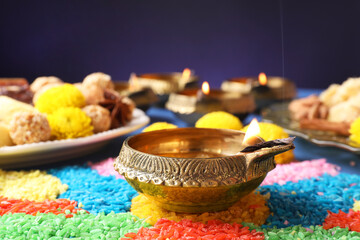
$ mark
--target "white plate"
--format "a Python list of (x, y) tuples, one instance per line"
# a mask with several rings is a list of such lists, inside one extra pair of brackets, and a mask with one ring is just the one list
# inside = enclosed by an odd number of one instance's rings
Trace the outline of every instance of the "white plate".
[(112, 139), (132, 132), (148, 124), (150, 120), (141, 109), (135, 109), (133, 113), (133, 119), (125, 126), (114, 129), (89, 136), (75, 139), (58, 140), (36, 143), (13, 146), (0, 147), (0, 168), (12, 168), (33, 166), (60, 161), (84, 155), (97, 150), (106, 144)]

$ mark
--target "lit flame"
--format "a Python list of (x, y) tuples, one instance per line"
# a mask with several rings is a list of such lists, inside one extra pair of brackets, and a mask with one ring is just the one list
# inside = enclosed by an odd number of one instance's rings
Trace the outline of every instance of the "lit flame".
[(206, 81), (204, 81), (202, 85), (202, 92), (206, 95), (208, 95), (210, 92), (210, 87), (208, 82)]
[(259, 83), (259, 84), (264, 86), (265, 85), (267, 84), (267, 77), (265, 73), (260, 73), (258, 77)]
[(259, 135), (260, 133), (260, 129), (259, 124), (256, 118), (254, 118), (251, 122), (246, 132), (243, 142), (244, 143), (250, 142), (249, 140), (254, 137)]
[(188, 81), (191, 75), (191, 70), (188, 68), (186, 68), (183, 70), (182, 77), (181, 77), (183, 81)]
[(139, 89), (140, 89), (140, 85), (137, 77), (135, 73), (131, 73), (129, 84), (129, 91), (135, 91)]

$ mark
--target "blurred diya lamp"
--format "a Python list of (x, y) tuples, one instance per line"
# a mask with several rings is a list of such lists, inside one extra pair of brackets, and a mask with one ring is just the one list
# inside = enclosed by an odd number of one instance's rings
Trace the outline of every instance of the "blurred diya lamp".
[[(124, 81), (115, 81), (114, 83), (115, 91), (116, 91), (121, 95), (119, 96), (124, 96), (128, 97), (134, 101), (137, 107), (137, 108), (141, 109), (145, 111), (153, 104), (154, 104), (159, 101), (158, 97), (151, 88), (146, 87), (142, 87), (138, 85), (135, 85), (136, 81), (137, 80), (132, 80), (132, 84), (128, 82)], [(136, 79), (136, 76), (131, 77)]]
[(191, 128), (177, 128), (148, 132), (129, 137), (124, 142), (119, 155), (114, 164), (115, 170), (125, 177), (129, 184), (137, 191), (153, 201), (156, 205), (170, 211), (192, 213), (219, 211), (226, 210), (244, 196), (256, 189), (264, 179), (269, 171), (275, 168), (274, 156), (278, 154), (294, 148), (292, 138), (278, 140), (266, 142), (259, 137), (253, 136), (244, 141), (245, 133), (240, 131), (221, 129)]
[(165, 106), (168, 109), (172, 111), (180, 118), (188, 123), (193, 124), (202, 116), (210, 112), (217, 111), (225, 111), (235, 115), (242, 119), (244, 119), (247, 115), (255, 110), (255, 104), (254, 97), (249, 94), (245, 94), (238, 92), (233, 92), (216, 89), (210, 89), (209, 84), (205, 81), (202, 85), (202, 89), (185, 89), (175, 93), (171, 93), (168, 101)]
[[(142, 87), (146, 87), (150, 88), (160, 97), (160, 101), (164, 104), (167, 100), (170, 93), (180, 91), (186, 88), (197, 87), (199, 77), (192, 74), (191, 69), (185, 68), (181, 74), (181, 72), (161, 73), (148, 73), (137, 75), (137, 84)], [(131, 85), (134, 80), (130, 77), (129, 81)]]
[(272, 76), (268, 77), (264, 73), (260, 73), (258, 78), (252, 77), (246, 77), (232, 78), (222, 83), (221, 89), (227, 91), (231, 91), (245, 93), (250, 93), (255, 96), (256, 105), (260, 108), (267, 106), (275, 102), (284, 101), (293, 99), (296, 95), (296, 87), (293, 81), (285, 78)]

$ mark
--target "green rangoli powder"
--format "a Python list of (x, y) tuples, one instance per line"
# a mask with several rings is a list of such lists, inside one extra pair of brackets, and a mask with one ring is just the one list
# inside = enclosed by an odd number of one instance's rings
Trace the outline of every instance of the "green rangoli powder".
[(305, 228), (299, 225), (290, 227), (282, 228), (276, 228), (278, 227), (270, 228), (263, 228), (257, 227), (252, 224), (242, 224), (250, 227), (250, 229), (254, 229), (259, 232), (263, 232), (265, 236), (265, 239), (270, 240), (282, 240), (284, 239), (289, 240), (296, 239), (294, 240), (313, 239), (321, 239), (348, 240), (346, 239), (356, 240), (360, 240), (360, 232), (350, 231), (346, 228), (335, 227), (328, 230), (324, 230), (322, 226), (310, 226), (309, 228)]
[(82, 210), (77, 214), (73, 214), (72, 218), (66, 218), (64, 214), (56, 215), (50, 213), (46, 214), (40, 213), (35, 216), (23, 214), (24, 213), (7, 214), (0, 217), (0, 239), (64, 239), (68, 238), (75, 239), (118, 239), (128, 232), (137, 232), (140, 227), (146, 227), (150, 225), (129, 213), (111, 213), (107, 215), (101, 213), (97, 215), (89, 214)]

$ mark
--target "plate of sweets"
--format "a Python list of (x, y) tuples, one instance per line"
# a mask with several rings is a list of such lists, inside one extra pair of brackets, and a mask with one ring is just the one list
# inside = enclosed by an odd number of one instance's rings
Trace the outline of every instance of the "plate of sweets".
[(360, 154), (360, 78), (350, 78), (341, 84), (332, 84), (318, 96), (312, 95), (304, 98), (296, 99), (289, 103), (282, 103), (273, 105), (266, 109), (262, 113), (265, 121), (276, 123), (286, 129), (290, 134), (301, 137), (319, 145), (328, 146), (333, 146), (341, 148)]
[(23, 79), (0, 79), (0, 168), (12, 168), (34, 166), (68, 159), (88, 154), (97, 150), (114, 138), (130, 133), (146, 125), (149, 121), (149, 117), (141, 110), (137, 109), (133, 101), (126, 97), (121, 97), (114, 89), (114, 85), (109, 75), (98, 72), (86, 76), (82, 82), (73, 84), (66, 83), (56, 77), (39, 77), (30, 85)]

